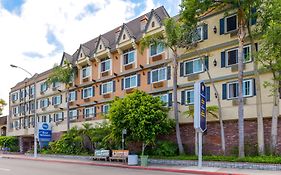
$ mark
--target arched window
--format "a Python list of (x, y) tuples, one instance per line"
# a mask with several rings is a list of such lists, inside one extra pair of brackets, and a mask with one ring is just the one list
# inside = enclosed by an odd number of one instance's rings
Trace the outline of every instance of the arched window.
[(151, 25), (153, 29), (154, 26), (155, 28), (155, 22), (153, 21)]
[(123, 40), (125, 40), (126, 36), (127, 35), (123, 34)]

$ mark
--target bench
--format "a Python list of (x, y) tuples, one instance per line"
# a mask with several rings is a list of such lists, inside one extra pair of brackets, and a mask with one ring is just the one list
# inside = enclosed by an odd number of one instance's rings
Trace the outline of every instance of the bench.
[(112, 157), (109, 157), (109, 161), (111, 162), (113, 160), (117, 160), (117, 161), (121, 160), (121, 161), (126, 163), (127, 162), (128, 154), (129, 156), (129, 151), (127, 150), (112, 150)]
[(110, 150), (95, 150), (95, 157), (94, 155), (93, 160), (103, 160), (107, 161), (110, 156)]

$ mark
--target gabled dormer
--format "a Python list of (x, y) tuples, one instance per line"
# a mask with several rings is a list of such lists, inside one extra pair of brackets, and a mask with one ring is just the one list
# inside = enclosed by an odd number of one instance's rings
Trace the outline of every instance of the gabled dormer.
[(60, 66), (64, 66), (65, 62), (69, 62), (71, 65), (73, 62), (73, 57), (69, 54), (65, 52), (63, 52), (63, 55), (61, 61)]
[(128, 27), (126, 24), (123, 24), (120, 32), (119, 33), (116, 43), (116, 48), (120, 55), (121, 54), (122, 54), (124, 49), (132, 48), (136, 49), (136, 46), (135, 37), (133, 33)]
[(162, 23), (161, 19), (154, 9), (152, 9), (148, 19), (148, 21), (145, 27), (144, 33), (148, 33), (154, 31), (158, 29), (161, 29), (162, 25)]
[(81, 44), (78, 50), (77, 59), (76, 63), (78, 68), (80, 69), (84, 66), (87, 65), (91, 65), (91, 63), (89, 59), (90, 55), (90, 49), (85, 46)]
[(98, 63), (100, 60), (101, 59), (107, 57), (111, 58), (110, 47), (109, 42), (106, 38), (101, 35), (100, 35), (97, 42), (95, 51), (93, 55), (93, 56), (96, 60)]

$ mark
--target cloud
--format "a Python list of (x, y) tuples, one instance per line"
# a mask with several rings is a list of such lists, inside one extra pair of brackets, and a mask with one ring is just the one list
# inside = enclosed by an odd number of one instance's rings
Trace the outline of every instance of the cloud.
[[(32, 73), (40, 73), (53, 67), (54, 64), (60, 62), (64, 51), (70, 54), (74, 53), (81, 43), (84, 43), (136, 17), (141, 14), (150, 10), (167, 2), (148, 0), (143, 1), (133, 0), (85, 0), (81, 1), (73, 0), (15, 0), (10, 4), (11, 0), (0, 0), (0, 21), (1, 27), (0, 32), (1, 62), (0, 66), (1, 80), (0, 97), (8, 102), (10, 89), (18, 82), (29, 76), (21, 70), (12, 68), (8, 65), (13, 64), (23, 67)], [(8, 115), (8, 106), (3, 113)]]

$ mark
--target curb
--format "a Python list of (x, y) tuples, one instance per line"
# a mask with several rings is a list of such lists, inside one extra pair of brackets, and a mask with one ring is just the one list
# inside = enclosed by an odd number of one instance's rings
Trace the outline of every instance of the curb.
[(103, 164), (92, 162), (71, 161), (48, 159), (37, 158), (21, 157), (15, 157), (5, 156), (1, 156), (2, 158), (11, 159), (25, 160), (40, 161), (58, 163), (74, 164), (85, 165), (89, 165), (105, 167), (123, 168), (132, 169), (142, 170), (153, 171), (169, 172), (180, 173), (189, 173), (203, 175), (246, 175), (244, 174), (229, 173), (219, 172), (213, 172), (194, 170), (185, 170), (169, 168), (163, 168), (151, 167), (133, 166), (117, 164), (109, 164), (107, 163)]

